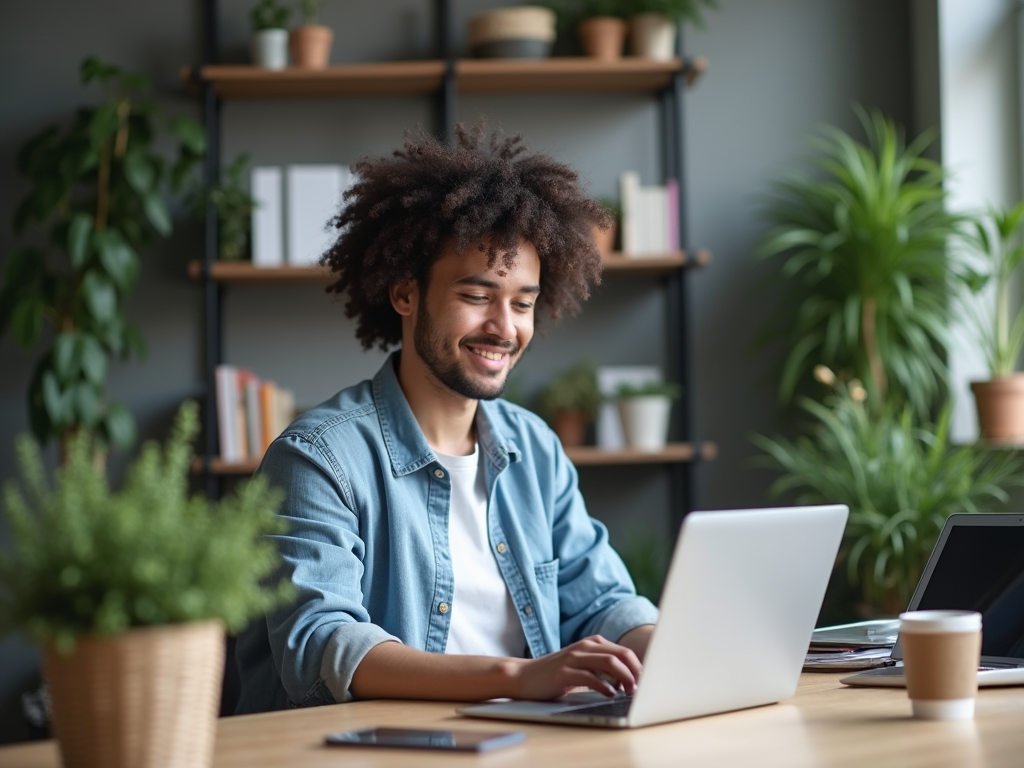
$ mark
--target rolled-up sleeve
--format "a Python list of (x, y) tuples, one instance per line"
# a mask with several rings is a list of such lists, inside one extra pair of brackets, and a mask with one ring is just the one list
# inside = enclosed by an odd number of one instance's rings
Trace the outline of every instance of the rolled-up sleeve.
[(288, 533), (274, 537), (282, 560), (283, 577), (295, 584), (296, 596), (291, 603), (266, 615), (268, 636), (275, 665), (289, 699), (297, 706), (349, 701), (353, 673), (368, 651), (379, 643), (400, 640), (374, 624), (364, 606), (361, 583), (365, 550), (351, 495), (343, 469), (333, 455), (299, 435), (286, 433), (271, 445), (258, 471), (286, 493), (281, 514), (288, 524)]

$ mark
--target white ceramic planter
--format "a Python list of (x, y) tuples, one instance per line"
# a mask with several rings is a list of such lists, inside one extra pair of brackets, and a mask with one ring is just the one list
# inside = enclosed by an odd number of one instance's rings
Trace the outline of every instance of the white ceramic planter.
[(288, 31), (284, 29), (270, 29), (255, 32), (252, 39), (252, 58), (255, 65), (272, 70), (284, 70), (288, 65)]
[(641, 451), (654, 452), (662, 450), (667, 442), (671, 404), (671, 398), (663, 395), (646, 395), (635, 397), (625, 398), (618, 401), (618, 407), (626, 444), (630, 448)]
[(666, 16), (659, 13), (642, 13), (631, 18), (630, 25), (630, 41), (633, 55), (640, 57), (664, 61), (671, 60), (675, 54), (675, 44), (678, 25)]

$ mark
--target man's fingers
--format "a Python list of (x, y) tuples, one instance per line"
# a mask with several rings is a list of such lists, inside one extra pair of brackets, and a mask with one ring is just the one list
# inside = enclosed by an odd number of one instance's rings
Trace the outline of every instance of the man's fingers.
[(639, 675), (634, 673), (618, 656), (607, 652), (589, 653), (575, 650), (569, 657), (572, 667), (589, 670), (592, 674), (606, 674), (616, 687), (621, 686), (629, 694), (635, 693), (636, 683)]

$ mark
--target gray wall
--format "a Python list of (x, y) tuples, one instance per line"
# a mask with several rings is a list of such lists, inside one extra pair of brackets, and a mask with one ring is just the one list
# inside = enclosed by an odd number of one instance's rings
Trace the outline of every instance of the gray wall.
[[(824, 121), (855, 130), (851, 102), (878, 106), (903, 121), (910, 121), (911, 103), (908, 3), (885, 0), (722, 0), (703, 31), (686, 31), (687, 50), (708, 56), (712, 68), (691, 93), (686, 104), (687, 187), (692, 244), (713, 250), (713, 266), (692, 275), (690, 285), (696, 428), (701, 436), (719, 443), (720, 459), (699, 469), (698, 503), (704, 509), (764, 504), (769, 475), (749, 469), (751, 432), (773, 432), (786, 426), (775, 405), (771, 355), (753, 355), (748, 345), (772, 298), (751, 293), (768, 272), (749, 260), (759, 234), (758, 205), (768, 181), (805, 153), (801, 138)], [(15, 148), (31, 134), (87, 99), (77, 84), (77, 65), (86, 55), (96, 54), (151, 76), (167, 111), (199, 114), (196, 103), (184, 97), (177, 80), (178, 67), (201, 58), (201, 3), (162, 3), (155, 0), (58, 0), (48, 3), (3, 3), (0, 14), (0, 262), (13, 247), (9, 219), (25, 187), (14, 173)], [(294, 387), (300, 404), (311, 404), (378, 368), (380, 355), (360, 352), (340, 308), (314, 288), (234, 288), (225, 307), (227, 359)], [(201, 393), (201, 291), (184, 277), (185, 263), (201, 254), (198, 224), (182, 219), (173, 238), (149, 252), (130, 312), (149, 342), (149, 360), (114, 365), (110, 393), (133, 409), (145, 437), (162, 437), (179, 401)], [(648, 183), (657, 179), (658, 155), (653, 101), (636, 95), (467, 97), (460, 101), (460, 118), (471, 122), (483, 113), (510, 132), (523, 131), (533, 148), (555, 154), (580, 168), (595, 195), (613, 194), (619, 171), (635, 168)], [(257, 162), (350, 162), (363, 154), (388, 152), (400, 143), (403, 129), (433, 119), (427, 99), (389, 98), (328, 102), (231, 103), (225, 107), (224, 158), (249, 150)], [(655, 281), (610, 277), (577, 321), (547, 330), (517, 373), (526, 392), (535, 391), (553, 370), (587, 354), (607, 364), (664, 363), (663, 302)], [(431, 3), (421, 0), (379, 0), (373, 4), (332, 0), (322, 14), (336, 32), (335, 63), (431, 57)], [(614, 540), (623, 544), (632, 530), (664, 531), (667, 485), (660, 469), (582, 470), (582, 486), (593, 512), (609, 524)], [(33, 360), (6, 338), (0, 341), (0, 479), (14, 475), (12, 436), (27, 429), (23, 396)], [(24, 641), (0, 640), (0, 742), (29, 735), (15, 717), (16, 696), (35, 676), (35, 655)], [(244, 61), (250, 1), (223, 0), (222, 48), (228, 60)], [(459, 45), (463, 18), (501, 1), (455, 2)]]

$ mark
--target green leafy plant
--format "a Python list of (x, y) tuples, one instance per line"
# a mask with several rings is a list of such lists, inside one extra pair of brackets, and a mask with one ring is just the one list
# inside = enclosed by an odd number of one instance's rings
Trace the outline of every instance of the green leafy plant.
[[(134, 440), (134, 422), (125, 408), (106, 400), (106, 381), (110, 358), (144, 354), (144, 343), (139, 330), (126, 319), (125, 308), (139, 272), (139, 253), (154, 235), (169, 236), (173, 224), (165, 195), (165, 186), (179, 187), (205, 148), (204, 133), (196, 121), (181, 116), (168, 121), (144, 95), (150, 86), (142, 76), (88, 57), (81, 65), (82, 85), (100, 84), (106, 96), (100, 105), (78, 109), (69, 125), (48, 127), (24, 144), (17, 155), (17, 168), (32, 187), (15, 211), (15, 235), (24, 240), (29, 224), (36, 224), (46, 234), (46, 247), (37, 246), (38, 236), (16, 250), (8, 259), (0, 290), (0, 336), (10, 329), (17, 342), (27, 350), (46, 344), (31, 379), (28, 392), (29, 419), (33, 432), (42, 443), (57, 437), (63, 445), (80, 429), (95, 430), (101, 443), (111, 442), (124, 448)], [(172, 167), (152, 148), (165, 131), (177, 140), (178, 158)], [(44, 323), (52, 326), (53, 335), (43, 335)]]
[(713, 9), (718, 9), (717, 0), (622, 0), (628, 16), (644, 13), (660, 13), (677, 22), (689, 22), (700, 28), (704, 28), (704, 21), (702, 7)]
[(602, 399), (597, 382), (595, 364), (590, 360), (582, 360), (576, 365), (557, 374), (544, 389), (541, 399), (542, 410), (550, 417), (562, 410), (583, 410), (589, 419), (595, 418), (600, 407)]
[(815, 159), (820, 176), (796, 175), (778, 183), (767, 216), (774, 225), (760, 244), (759, 257), (779, 257), (779, 276), (791, 284), (791, 295), (760, 338), (786, 340), (789, 350), (784, 360), (779, 390), (781, 401), (788, 402), (812, 364), (819, 362), (864, 380), (875, 408), (883, 408), (889, 391), (910, 401), (919, 415), (925, 415), (938, 396), (947, 373), (941, 353), (948, 341), (947, 240), (955, 231), (958, 221), (944, 210), (943, 167), (921, 155), (933, 137), (925, 132), (906, 147), (901, 130), (879, 112), (856, 109), (869, 139), (866, 146), (837, 128), (828, 126), (813, 142), (821, 154)]
[(783, 472), (770, 491), (775, 495), (794, 492), (798, 503), (847, 503), (851, 511), (840, 556), (850, 583), (856, 586), (864, 605), (873, 613), (891, 615), (905, 608), (939, 534), (949, 514), (998, 511), (1008, 500), (1007, 488), (1022, 485), (1022, 462), (1013, 452), (988, 449), (980, 444), (952, 445), (949, 438), (950, 412), (948, 405), (942, 409), (937, 423), (921, 423), (910, 406), (888, 403), (877, 413), (866, 407), (869, 391), (856, 379), (845, 383), (824, 366), (817, 367), (815, 376), (833, 390), (823, 404), (802, 396), (799, 405), (815, 419), (809, 431), (795, 440), (754, 435), (751, 440), (765, 453), (758, 463)]
[(318, 25), (319, 13), (322, 6), (323, 0), (299, 0), (298, 4), (303, 17), (303, 26)]
[(287, 29), (291, 13), (290, 9), (282, 5), (276, 0), (260, 0), (252, 9), (250, 17), (254, 31), (262, 31), (274, 29)]
[(236, 494), (214, 503), (201, 496), (188, 497), (191, 441), (199, 430), (198, 409), (193, 401), (182, 405), (165, 448), (153, 442), (145, 444), (127, 474), (122, 490), (111, 491), (105, 476), (92, 459), (92, 436), (82, 432), (71, 441), (67, 463), (56, 471), (52, 489), (45, 478), (38, 445), (26, 435), (18, 439), (17, 448), (23, 489), (12, 481), (5, 487), (4, 512), (12, 534), (13, 548), (0, 554), (0, 630), (25, 629), (36, 639), (70, 653), (79, 634), (111, 635), (133, 627), (220, 618), (229, 630), (238, 630), (253, 617), (287, 597), (289, 585), (261, 586), (261, 581), (273, 572), (279, 559), (267, 534), (281, 531), (283, 523), (276, 513), (283, 496), (260, 477), (241, 485)]
[(632, 7), (632, 0), (551, 0), (540, 4), (555, 11), (558, 28), (564, 30), (573, 28), (580, 22), (586, 19), (597, 18), (613, 18), (628, 19), (633, 12)]
[(649, 396), (664, 396), (674, 400), (680, 396), (681, 392), (679, 385), (670, 382), (658, 381), (652, 381), (639, 384), (621, 384), (616, 391), (616, 399), (624, 399)]
[(217, 216), (218, 226), (218, 259), (226, 261), (239, 261), (247, 256), (250, 236), (252, 212), (257, 203), (246, 189), (243, 179), (251, 157), (246, 153), (242, 153), (230, 164), (223, 174), (221, 184), (210, 189), (204, 194), (200, 192), (193, 196), (192, 205), (197, 215), (205, 216), (207, 202), (211, 203)]
[(965, 283), (975, 295), (992, 286), (995, 294), (995, 302), (965, 303), (969, 315), (974, 321), (978, 337), (993, 378), (1009, 377), (1015, 370), (1024, 344), (1024, 306), (1011, 317), (1010, 294), (1015, 274), (1024, 259), (1024, 200), (1009, 210), (992, 209), (986, 215), (974, 217), (969, 221), (968, 244), (972, 246), (971, 261), (965, 265)]
[(623, 551), (622, 558), (632, 578), (638, 595), (646, 597), (656, 604), (660, 599), (669, 566), (669, 553), (666, 548), (664, 539), (653, 535), (632, 534), (629, 538), (627, 545)]
[(617, 222), (621, 220), (621, 207), (614, 199), (607, 197), (598, 197), (594, 200)]

